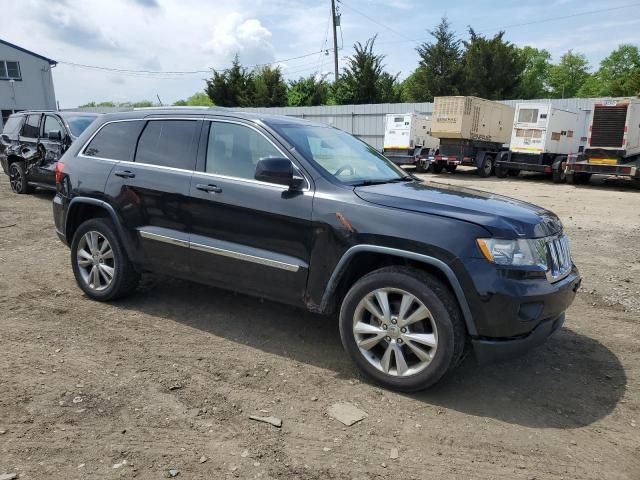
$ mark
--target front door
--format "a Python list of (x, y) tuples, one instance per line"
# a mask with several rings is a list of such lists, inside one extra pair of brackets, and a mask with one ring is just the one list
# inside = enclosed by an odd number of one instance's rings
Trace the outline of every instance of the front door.
[(256, 126), (234, 121), (205, 121), (199, 149), (198, 169), (191, 180), (189, 209), (191, 213), (191, 263), (194, 276), (201, 280), (235, 290), (297, 305), (303, 305), (312, 235), (311, 219), (313, 195), (308, 181), (304, 191), (292, 192), (283, 186), (256, 181), (254, 177), (256, 163), (261, 158), (272, 156), (288, 157), (267, 132)]

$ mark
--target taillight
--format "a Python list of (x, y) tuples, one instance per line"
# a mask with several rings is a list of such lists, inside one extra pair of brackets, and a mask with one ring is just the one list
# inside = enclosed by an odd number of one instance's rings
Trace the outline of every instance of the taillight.
[(57, 185), (61, 184), (62, 180), (62, 175), (64, 168), (64, 163), (59, 161), (55, 164), (54, 172), (55, 180), (56, 185)]

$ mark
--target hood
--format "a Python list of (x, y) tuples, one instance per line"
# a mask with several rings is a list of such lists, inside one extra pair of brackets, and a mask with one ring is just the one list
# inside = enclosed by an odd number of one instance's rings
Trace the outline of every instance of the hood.
[(502, 238), (535, 238), (548, 236), (560, 232), (562, 228), (559, 218), (553, 213), (538, 206), (503, 196), (481, 191), (432, 182), (413, 182), (393, 183), (356, 187), (354, 192), (364, 200), (378, 205), (453, 218), (483, 226), (495, 236)]

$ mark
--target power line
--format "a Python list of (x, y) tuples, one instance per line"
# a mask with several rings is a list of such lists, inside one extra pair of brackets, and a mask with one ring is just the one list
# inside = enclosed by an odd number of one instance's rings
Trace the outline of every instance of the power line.
[(367, 19), (376, 24), (404, 38), (408, 41), (417, 42), (417, 40), (407, 36), (403, 33), (389, 26), (378, 21), (357, 9), (351, 6), (352, 5), (345, 4), (343, 0), (337, 0), (339, 4), (351, 10)]

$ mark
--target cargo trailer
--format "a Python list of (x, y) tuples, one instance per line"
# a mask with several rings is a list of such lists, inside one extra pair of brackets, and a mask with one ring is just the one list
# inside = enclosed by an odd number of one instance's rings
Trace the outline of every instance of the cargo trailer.
[(439, 144), (439, 140), (431, 136), (431, 119), (428, 115), (416, 113), (409, 113), (405, 114), (388, 114), (385, 118), (385, 128), (383, 146), (383, 154), (397, 165), (415, 165), (417, 171), (424, 171), (428, 165), (428, 157), (435, 153)]
[(559, 183), (565, 181), (565, 169), (568, 156), (579, 152), (583, 133), (587, 117), (586, 113), (555, 107), (548, 103), (517, 103), (515, 113), (515, 118), (510, 140), (509, 150), (499, 154), (496, 160), (495, 172), (498, 177), (516, 176), (522, 171), (529, 171), (550, 174), (554, 182)]
[(568, 183), (587, 183), (593, 174), (598, 174), (630, 177), (640, 180), (640, 98), (630, 98), (606, 100), (594, 104), (588, 131), (588, 139), (584, 152), (580, 155), (573, 155), (569, 157), (566, 171), (566, 178)]
[(510, 106), (504, 104), (470, 96), (453, 96), (449, 97), (436, 97), (434, 101), (434, 110), (432, 120), (432, 136), (440, 139), (440, 146), (438, 154), (431, 157), (431, 167), (434, 173), (439, 173), (444, 169), (452, 173), (460, 165), (475, 166), (478, 170), (478, 174), (482, 177), (487, 177), (492, 174), (496, 157), (500, 152), (506, 150), (505, 146), (510, 140), (514, 114), (514, 109)]

